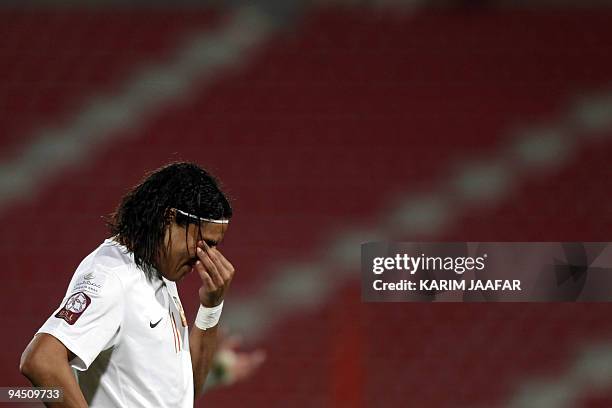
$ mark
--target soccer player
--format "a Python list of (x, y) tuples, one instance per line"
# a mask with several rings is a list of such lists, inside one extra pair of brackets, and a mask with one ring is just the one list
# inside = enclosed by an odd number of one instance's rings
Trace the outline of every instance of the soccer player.
[[(223, 305), (223, 300), (234, 275), (234, 268), (217, 248), (227, 231), (232, 213), (230, 204), (213, 176), (192, 163), (174, 163), (153, 172), (124, 197), (109, 223), (112, 235), (82, 261), (77, 268), (61, 303), (39, 330), (22, 355), (20, 370), (37, 387), (61, 387), (64, 392), (64, 403), (47, 403), (51, 407), (193, 407), (194, 397), (200, 396), (215, 351), (218, 323)], [(191, 272), (197, 273), (203, 282), (199, 290), (200, 308), (190, 332), (175, 283)]]

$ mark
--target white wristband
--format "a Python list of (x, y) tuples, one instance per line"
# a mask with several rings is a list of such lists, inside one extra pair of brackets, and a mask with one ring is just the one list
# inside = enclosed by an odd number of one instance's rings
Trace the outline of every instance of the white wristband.
[(219, 305), (209, 308), (200, 305), (195, 321), (195, 325), (202, 330), (206, 330), (211, 328), (217, 325), (219, 321), (221, 314), (223, 306), (223, 300)]

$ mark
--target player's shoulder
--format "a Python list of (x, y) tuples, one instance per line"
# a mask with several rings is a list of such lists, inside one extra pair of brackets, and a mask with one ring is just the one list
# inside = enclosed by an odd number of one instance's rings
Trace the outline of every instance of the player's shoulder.
[(83, 261), (88, 261), (91, 265), (109, 270), (120, 271), (134, 269), (130, 267), (134, 265), (133, 255), (126, 247), (111, 239), (107, 239), (102, 243)]
[(107, 239), (86, 257), (82, 261), (77, 268), (75, 272), (71, 283), (72, 291), (84, 291), (96, 295), (100, 295), (104, 292), (124, 292), (130, 285), (134, 278), (138, 276), (139, 270), (134, 263), (132, 254), (123, 246), (110, 239)]

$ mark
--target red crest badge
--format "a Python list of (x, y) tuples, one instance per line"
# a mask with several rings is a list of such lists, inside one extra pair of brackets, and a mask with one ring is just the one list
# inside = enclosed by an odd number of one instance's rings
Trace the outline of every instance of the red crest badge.
[(73, 325), (78, 319), (83, 312), (84, 312), (91, 302), (91, 298), (83, 292), (77, 292), (69, 297), (66, 303), (62, 309), (55, 315), (55, 317), (63, 319), (70, 325)]

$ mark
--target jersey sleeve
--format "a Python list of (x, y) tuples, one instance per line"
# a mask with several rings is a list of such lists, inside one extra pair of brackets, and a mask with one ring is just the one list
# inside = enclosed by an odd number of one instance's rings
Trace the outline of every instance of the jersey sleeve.
[(115, 271), (98, 266), (93, 266), (83, 271), (78, 271), (58, 309), (52, 314), (38, 331), (38, 333), (46, 333), (55, 337), (77, 356), (69, 364), (74, 368), (81, 371), (87, 370), (100, 352), (109, 348), (116, 343), (119, 333), (123, 317), (124, 294), (122, 284)]

